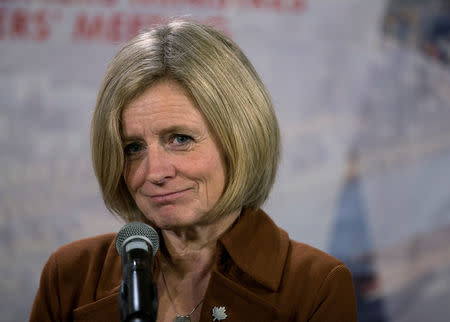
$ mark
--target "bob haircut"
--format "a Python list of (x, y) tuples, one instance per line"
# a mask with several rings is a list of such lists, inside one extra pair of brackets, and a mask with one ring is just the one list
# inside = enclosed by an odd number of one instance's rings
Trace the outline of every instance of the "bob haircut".
[(274, 182), (278, 165), (280, 150), (280, 137), (279, 128), (269, 94), (252, 65), (238, 46), (229, 38), (211, 27), (187, 20), (173, 20), (167, 24), (158, 26), (141, 33), (124, 45), (109, 64), (104, 80), (99, 91), (91, 126), (91, 143), (93, 167), (100, 186), (105, 204), (108, 209), (126, 221), (147, 221), (146, 217), (141, 213), (128, 190), (123, 177), (125, 162), (122, 139), (121, 118), (124, 108), (134, 99), (155, 83), (166, 80), (176, 81), (185, 89), (187, 94), (206, 121), (213, 136), (220, 146), (226, 168), (226, 183), (221, 196), (208, 215), (211, 221), (220, 216), (226, 215), (241, 208), (258, 208), (265, 201)]

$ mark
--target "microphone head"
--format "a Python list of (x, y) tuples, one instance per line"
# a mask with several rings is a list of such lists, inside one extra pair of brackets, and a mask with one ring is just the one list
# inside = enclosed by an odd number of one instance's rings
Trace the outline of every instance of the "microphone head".
[(129, 222), (121, 228), (117, 235), (116, 240), (116, 249), (120, 256), (123, 256), (122, 251), (124, 243), (131, 238), (134, 239), (142, 239), (146, 241), (151, 246), (152, 250), (154, 256), (159, 248), (159, 238), (157, 233), (152, 227), (141, 222)]

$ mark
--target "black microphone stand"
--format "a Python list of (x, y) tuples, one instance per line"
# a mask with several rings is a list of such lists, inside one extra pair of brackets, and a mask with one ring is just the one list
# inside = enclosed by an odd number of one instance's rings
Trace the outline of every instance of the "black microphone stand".
[(122, 276), (122, 282), (119, 293), (119, 307), (120, 317), (122, 322), (152, 322), (156, 321), (158, 308), (157, 289), (156, 284), (152, 281), (153, 261), (153, 257), (151, 253), (140, 248), (136, 248), (126, 251), (124, 244), (122, 250), (122, 265), (123, 269)]

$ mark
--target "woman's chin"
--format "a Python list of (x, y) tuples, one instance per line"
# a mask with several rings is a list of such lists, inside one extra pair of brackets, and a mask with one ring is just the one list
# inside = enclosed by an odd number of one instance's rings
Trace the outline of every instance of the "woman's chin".
[(171, 230), (178, 229), (187, 228), (195, 226), (199, 222), (199, 218), (195, 218), (195, 216), (191, 216), (183, 214), (173, 213), (164, 213), (166, 214), (161, 214), (157, 216), (154, 214), (150, 216), (146, 216), (150, 222), (154, 223), (159, 229), (164, 230)]

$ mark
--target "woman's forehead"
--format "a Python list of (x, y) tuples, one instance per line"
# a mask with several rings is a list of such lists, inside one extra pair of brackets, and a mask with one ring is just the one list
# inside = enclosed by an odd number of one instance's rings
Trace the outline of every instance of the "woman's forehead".
[(157, 132), (169, 130), (182, 129), (187, 127), (208, 128), (206, 121), (187, 95), (182, 87), (175, 83), (164, 82), (153, 86), (148, 89), (141, 95), (126, 106), (122, 113), (122, 125), (125, 135), (128, 132), (142, 131), (145, 127)]

